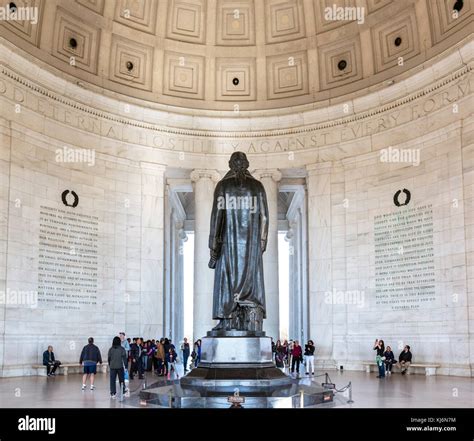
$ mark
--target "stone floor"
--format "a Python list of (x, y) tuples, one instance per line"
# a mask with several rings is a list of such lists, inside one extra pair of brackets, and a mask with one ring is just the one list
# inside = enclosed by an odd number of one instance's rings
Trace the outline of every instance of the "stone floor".
[[(347, 404), (347, 397), (341, 393), (336, 394), (335, 402), (322, 407), (379, 407), (383, 408), (444, 407), (474, 407), (474, 383), (471, 378), (460, 377), (412, 375), (402, 376), (397, 373), (384, 379), (377, 379), (375, 373), (370, 374), (358, 371), (346, 371), (342, 372), (328, 370), (328, 373), (338, 389), (342, 389), (348, 382), (352, 381), (352, 394), (353, 404)], [(123, 408), (140, 406), (138, 394), (144, 382), (136, 379), (130, 383), (131, 396), (122, 402), (110, 399), (108, 374), (96, 374), (96, 390), (81, 390), (81, 377), (78, 373), (67, 376), (48, 377), (20, 377), (0, 379), (0, 407), (21, 407), (44, 408), (52, 407), (87, 408)], [(156, 382), (159, 378), (148, 372), (148, 383)], [(305, 382), (316, 381), (324, 381), (324, 376), (301, 380)], [(325, 374), (320, 371), (315, 374)]]

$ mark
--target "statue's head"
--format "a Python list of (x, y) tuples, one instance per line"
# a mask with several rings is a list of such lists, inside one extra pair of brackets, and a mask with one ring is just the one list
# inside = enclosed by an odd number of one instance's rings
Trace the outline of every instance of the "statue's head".
[(248, 169), (249, 165), (247, 158), (245, 153), (237, 151), (232, 154), (230, 159), (229, 161), (229, 165), (230, 169), (236, 172), (242, 172)]

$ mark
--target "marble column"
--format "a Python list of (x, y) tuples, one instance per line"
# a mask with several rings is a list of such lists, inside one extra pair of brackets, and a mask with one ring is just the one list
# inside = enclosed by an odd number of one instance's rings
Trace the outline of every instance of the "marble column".
[(286, 238), (290, 245), (290, 264), (289, 333), (291, 338), (300, 340), (301, 343), (308, 339), (308, 312), (307, 265), (306, 213), (305, 190), (303, 185), (284, 185), (279, 191), (292, 191), (294, 194), (287, 212), (287, 217), (289, 228)]
[(210, 221), (212, 209), (214, 189), (216, 184), (220, 179), (219, 173), (215, 170), (196, 169), (192, 171), (190, 176), (193, 183), (195, 202), (194, 276), (194, 294), (193, 317), (193, 339), (196, 340), (206, 335), (206, 332), (211, 330), (217, 322), (212, 319), (212, 308), (214, 276), (214, 271), (208, 267), (209, 257), (209, 249), (208, 244), (210, 229)]
[(141, 235), (141, 246), (140, 259), (141, 263), (140, 302), (140, 335), (158, 337), (164, 334), (163, 307), (164, 249), (164, 175), (166, 167), (158, 164), (141, 162), (142, 176), (141, 188), (142, 192)]
[(263, 255), (264, 275), (266, 302), (266, 318), (264, 322), (263, 328), (267, 336), (273, 337), (274, 341), (278, 339), (280, 334), (279, 323), (279, 282), (278, 257), (278, 183), (281, 179), (282, 175), (280, 171), (276, 169), (268, 169), (266, 170), (257, 170), (253, 172), (254, 176), (261, 181), (264, 186), (266, 193), (269, 212), (269, 227), (267, 249)]
[(184, 303), (183, 242), (187, 241), (187, 236), (184, 230), (184, 223), (186, 219), (186, 213), (181, 203), (176, 190), (173, 186), (167, 185), (167, 198), (166, 202), (168, 207), (166, 223), (166, 231), (167, 246), (166, 253), (166, 280), (165, 303), (165, 323), (166, 335), (171, 337), (172, 341), (178, 343), (183, 338), (184, 328)]
[(297, 267), (297, 260), (295, 254), (295, 232), (294, 230), (295, 224), (291, 222), (289, 224), (289, 228), (285, 237), (285, 241), (289, 243), (289, 278), (288, 282), (289, 288), (288, 311), (288, 339), (290, 338), (295, 339), (298, 334), (298, 325), (297, 327), (299, 312), (297, 308), (298, 306), (295, 301), (295, 294), (297, 291), (298, 279), (296, 271)]
[(333, 354), (333, 307), (331, 302), (325, 302), (325, 293), (332, 290), (331, 207), (331, 162), (307, 165), (308, 219), (309, 271), (309, 325), (310, 331), (309, 338), (315, 341), (317, 351), (316, 356), (320, 365), (324, 367), (334, 367)]

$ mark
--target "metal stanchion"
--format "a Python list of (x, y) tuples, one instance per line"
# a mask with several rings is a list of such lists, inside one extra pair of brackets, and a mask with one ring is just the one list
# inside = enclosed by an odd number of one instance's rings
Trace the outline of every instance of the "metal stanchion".
[(348, 399), (347, 403), (353, 403), (354, 401), (352, 399), (352, 385), (350, 381), (348, 386), (349, 388), (349, 401)]

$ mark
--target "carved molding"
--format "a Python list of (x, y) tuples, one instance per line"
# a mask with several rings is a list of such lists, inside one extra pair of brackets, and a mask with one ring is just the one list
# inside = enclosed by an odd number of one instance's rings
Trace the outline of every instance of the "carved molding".
[(282, 172), (278, 169), (257, 169), (252, 172), (252, 174), (260, 180), (267, 178), (272, 179), (276, 183), (282, 180)]
[(466, 65), (449, 74), (428, 86), (415, 91), (402, 98), (396, 99), (384, 105), (365, 111), (353, 114), (349, 116), (315, 124), (310, 124), (286, 129), (264, 130), (230, 131), (214, 130), (184, 129), (149, 123), (120, 116), (82, 104), (65, 96), (32, 82), (3, 64), (0, 64), (0, 73), (5, 77), (32, 91), (49, 99), (91, 116), (126, 126), (150, 130), (165, 134), (202, 137), (231, 138), (239, 139), (246, 138), (264, 138), (309, 133), (339, 127), (344, 127), (353, 122), (363, 121), (396, 109), (430, 94), (443, 87), (458, 80), (472, 71), (472, 66)]

